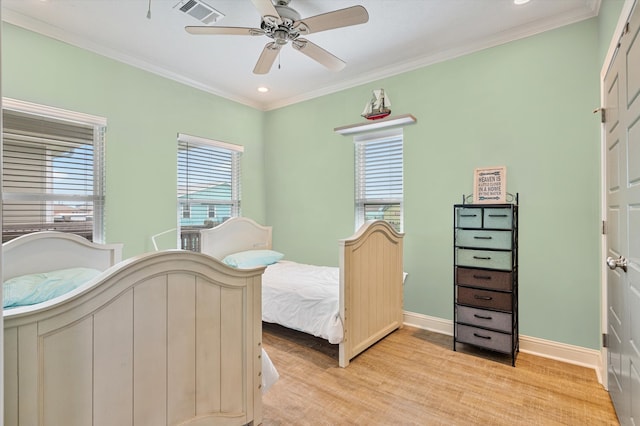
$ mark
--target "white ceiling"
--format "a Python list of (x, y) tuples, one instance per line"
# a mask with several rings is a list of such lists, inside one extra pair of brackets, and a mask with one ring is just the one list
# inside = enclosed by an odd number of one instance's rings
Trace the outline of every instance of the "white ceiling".
[[(596, 16), (601, 0), (533, 0), (522, 6), (513, 5), (513, 0), (291, 0), (290, 6), (304, 18), (360, 4), (368, 10), (369, 21), (364, 24), (312, 34), (304, 37), (345, 61), (347, 66), (337, 73), (328, 70), (288, 45), (283, 48), (270, 73), (256, 76), (252, 71), (264, 45), (271, 40), (264, 36), (192, 35), (183, 30), (186, 25), (204, 25), (175, 7), (181, 0), (151, 0), (151, 19), (146, 19), (150, 0), (2, 0), (2, 19), (8, 22), (256, 108), (269, 110), (404, 72), (437, 62)], [(259, 27), (261, 16), (250, 0), (201, 0), (226, 16), (213, 25)], [(258, 93), (257, 86), (269, 86), (269, 93)]]

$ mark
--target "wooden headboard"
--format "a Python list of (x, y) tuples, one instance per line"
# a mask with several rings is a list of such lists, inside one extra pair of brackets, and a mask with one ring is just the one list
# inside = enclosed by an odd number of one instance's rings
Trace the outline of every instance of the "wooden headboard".
[(78, 267), (84, 267), (96, 269), (103, 271), (114, 265), (122, 260), (122, 244), (98, 244), (90, 242), (84, 238), (74, 234), (52, 231), (42, 231), (21, 236), (2, 244), (3, 266), (3, 281), (14, 277), (31, 274)]
[(272, 249), (272, 228), (267, 226), (263, 226), (248, 218), (242, 217), (234, 217), (213, 228), (202, 230), (200, 231), (201, 245), (201, 252), (220, 260), (230, 254), (249, 250), (268, 249)]

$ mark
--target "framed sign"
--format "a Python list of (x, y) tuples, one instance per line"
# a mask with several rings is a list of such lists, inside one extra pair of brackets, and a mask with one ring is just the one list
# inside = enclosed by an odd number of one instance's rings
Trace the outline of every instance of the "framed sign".
[(506, 203), (506, 166), (498, 166), (500, 167), (480, 168), (476, 168), (474, 172), (474, 184), (473, 203)]

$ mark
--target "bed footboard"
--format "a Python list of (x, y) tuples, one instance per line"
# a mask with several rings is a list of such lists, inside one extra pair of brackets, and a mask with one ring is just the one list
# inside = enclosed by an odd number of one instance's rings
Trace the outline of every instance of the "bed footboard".
[(42, 309), (6, 311), (4, 318), (5, 424), (9, 426), (46, 424), (72, 426), (103, 425), (229, 425), (260, 424), (262, 420), (261, 371), (261, 269), (243, 271), (229, 268), (209, 256), (185, 251), (170, 251), (153, 253), (124, 261), (107, 272), (100, 283), (66, 301)]
[(403, 325), (403, 234), (398, 233), (385, 221), (366, 222), (353, 237), (340, 241), (340, 313), (343, 320), (344, 332), (343, 342), (339, 345), (339, 366), (346, 367), (353, 358), (387, 335)]

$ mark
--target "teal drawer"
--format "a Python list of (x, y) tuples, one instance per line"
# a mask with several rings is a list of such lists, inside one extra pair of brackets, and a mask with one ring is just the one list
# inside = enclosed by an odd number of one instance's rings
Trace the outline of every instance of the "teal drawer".
[(482, 208), (469, 208), (461, 207), (456, 209), (456, 227), (469, 228), (482, 228)]
[(498, 251), (480, 250), (456, 248), (456, 266), (463, 266), (501, 270), (510, 271), (512, 267), (512, 251)]
[(461, 229), (456, 230), (455, 241), (456, 246), (462, 247), (485, 248), (510, 250), (512, 247), (512, 231), (479, 230)]
[(484, 228), (505, 229), (512, 229), (513, 219), (513, 210), (510, 208), (484, 208)]

